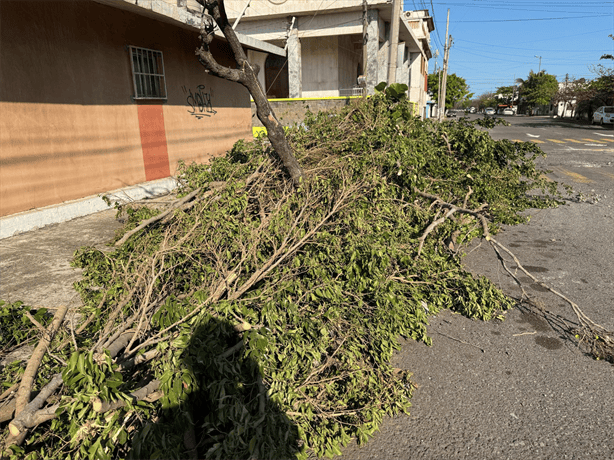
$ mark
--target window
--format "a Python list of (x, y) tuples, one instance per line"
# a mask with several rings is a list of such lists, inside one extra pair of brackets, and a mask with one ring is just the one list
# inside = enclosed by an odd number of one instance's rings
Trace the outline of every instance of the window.
[(130, 53), (134, 87), (134, 99), (166, 99), (167, 95), (162, 52), (148, 49), (129, 46)]

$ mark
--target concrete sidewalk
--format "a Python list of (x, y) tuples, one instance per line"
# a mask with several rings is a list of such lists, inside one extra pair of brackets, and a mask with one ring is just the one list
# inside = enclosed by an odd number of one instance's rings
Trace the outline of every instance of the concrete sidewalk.
[(7, 301), (15, 301), (20, 300), (29, 305), (54, 309), (63, 304), (80, 305), (80, 299), (72, 287), (73, 283), (80, 278), (81, 270), (70, 267), (74, 251), (83, 246), (103, 247), (110, 242), (116, 230), (122, 226), (115, 218), (116, 213), (114, 209), (107, 210), (61, 223), (55, 224), (0, 240), (0, 299)]

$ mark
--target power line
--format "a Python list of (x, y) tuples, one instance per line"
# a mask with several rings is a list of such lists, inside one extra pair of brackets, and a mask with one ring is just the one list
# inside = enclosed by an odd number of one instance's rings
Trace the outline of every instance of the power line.
[(515, 19), (504, 19), (482, 20), (474, 20), (460, 21), (456, 21), (456, 23), (485, 23), (514, 22), (537, 21), (560, 20), (566, 20), (571, 19), (575, 20), (584, 18), (611, 17), (606, 15), (590, 15), (586, 16), (571, 16), (567, 17), (547, 18), (537, 18)]
[[(482, 50), (478, 53), (473, 52), (462, 46), (457, 46), (456, 49), (462, 52), (479, 56), (486, 58), (498, 58), (499, 56), (506, 57), (531, 57), (526, 54), (515, 54), (503, 53), (496, 51), (486, 51)], [(569, 57), (565, 58), (561, 58), (547, 57), (548, 62), (549, 61), (577, 62), (576, 59)], [(530, 50), (532, 52), (550, 53), (553, 50), (538, 51), (540, 50)], [(496, 56), (491, 56), (487, 54), (496, 53)], [(603, 52), (603, 50), (594, 50), (597, 52)], [(580, 51), (575, 53), (581, 53)]]
[[(576, 0), (572, 0), (569, 2), (565, 2), (561, 0), (557, 0), (554, 2), (550, 2), (526, 0), (527, 1), (519, 0), (514, 0), (513, 4), (506, 0), (499, 1), (495, 0), (490, 0), (490, 5), (509, 5), (520, 6), (524, 4), (532, 6), (541, 6), (553, 8), (558, 6), (571, 7), (578, 7), (583, 8), (589, 5), (594, 6), (601, 6), (610, 4), (614, 4), (614, 1), (585, 1), (579, 2)], [(433, 2), (438, 5), (451, 6), (477, 6), (475, 2), (467, 2), (466, 0), (462, 0), (462, 3), (454, 3), (453, 0), (448, 0), (444, 2)], [(483, 3), (479, 5), (484, 5)]]
[[(458, 39), (458, 42), (463, 43), (468, 43), (475, 44), (483, 46), (489, 46), (499, 48), (516, 50), (535, 51), (535, 48), (524, 48), (512, 47), (500, 45), (489, 43), (476, 42), (462, 39)], [(558, 52), (575, 53), (596, 52), (600, 52), (604, 49), (593, 49), (591, 50), (583, 48), (582, 50), (575, 51), (567, 49), (548, 49), (547, 52)]]

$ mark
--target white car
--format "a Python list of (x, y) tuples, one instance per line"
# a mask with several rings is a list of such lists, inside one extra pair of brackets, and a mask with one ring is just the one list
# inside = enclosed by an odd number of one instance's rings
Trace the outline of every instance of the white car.
[(513, 109), (509, 108), (504, 108), (502, 112), (503, 115), (514, 115), (514, 113)]
[(600, 125), (607, 124), (614, 124), (614, 106), (602, 106), (593, 113), (592, 124), (599, 123)]
[(494, 116), (496, 113), (495, 109), (491, 107), (487, 107), (484, 112), (485, 116)]

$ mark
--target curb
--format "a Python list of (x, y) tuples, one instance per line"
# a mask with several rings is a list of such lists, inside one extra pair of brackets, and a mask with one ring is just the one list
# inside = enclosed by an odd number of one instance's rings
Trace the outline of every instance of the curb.
[[(45, 207), (23, 212), (0, 218), (0, 239), (6, 238), (43, 227), (47, 225), (59, 223), (110, 209), (115, 203), (119, 203), (156, 197), (170, 192), (176, 188), (179, 182), (171, 177), (119, 189), (100, 194)], [(107, 197), (110, 201), (109, 205), (102, 197)]]

